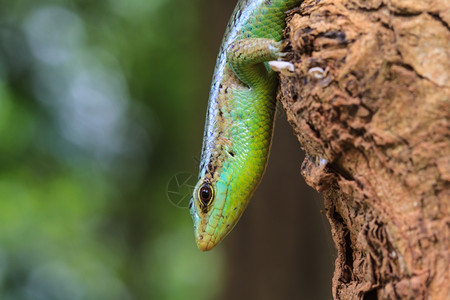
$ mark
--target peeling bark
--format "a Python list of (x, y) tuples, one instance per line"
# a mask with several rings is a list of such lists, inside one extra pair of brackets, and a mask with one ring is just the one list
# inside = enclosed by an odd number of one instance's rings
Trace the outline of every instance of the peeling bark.
[(290, 42), (289, 48), (297, 73), (292, 77), (281, 76), (279, 96), (296, 136), (307, 153), (302, 166), (302, 173), (308, 184), (325, 195), (325, 204), (338, 254), (333, 282), (333, 298), (338, 299), (449, 299), (450, 291), (450, 76), (450, 1), (373, 0), (305, 0), (299, 9), (292, 12), (286, 33)]

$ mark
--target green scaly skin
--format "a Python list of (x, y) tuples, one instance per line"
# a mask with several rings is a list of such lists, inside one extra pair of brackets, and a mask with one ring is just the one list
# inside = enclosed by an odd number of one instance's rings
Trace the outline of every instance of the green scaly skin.
[(209, 98), (198, 182), (194, 190), (190, 205), (190, 212), (193, 218), (195, 235), (198, 248), (203, 251), (210, 250), (222, 240), (236, 224), (249, 202), (263, 175), (266, 166), (271, 143), (276, 103), (277, 76), (270, 68), (266, 62), (282, 58), (282, 32), (285, 25), (285, 12), (299, 4), (300, 0), (240, 0), (237, 5), (227, 27), (217, 61)]

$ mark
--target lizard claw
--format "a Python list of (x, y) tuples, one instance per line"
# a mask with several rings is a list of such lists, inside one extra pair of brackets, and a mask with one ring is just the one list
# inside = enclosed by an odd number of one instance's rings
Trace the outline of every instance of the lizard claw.
[(269, 61), (269, 64), (270, 66), (274, 71), (282, 74), (289, 77), (295, 76), (295, 69), (294, 64), (284, 61)]

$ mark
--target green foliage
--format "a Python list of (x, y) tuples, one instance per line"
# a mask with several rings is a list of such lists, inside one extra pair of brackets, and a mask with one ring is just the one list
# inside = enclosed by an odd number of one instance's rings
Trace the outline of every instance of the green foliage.
[(167, 200), (167, 184), (172, 176), (181, 171), (195, 171), (194, 160), (200, 143), (208, 86), (212, 66), (206, 65), (199, 32), (200, 1), (151, 0), (111, 1), (8, 1), (3, 1), (0, 18), (0, 299), (211, 299), (220, 289), (222, 259), (220, 251), (206, 254), (200, 253), (195, 246), (188, 210), (175, 207)]

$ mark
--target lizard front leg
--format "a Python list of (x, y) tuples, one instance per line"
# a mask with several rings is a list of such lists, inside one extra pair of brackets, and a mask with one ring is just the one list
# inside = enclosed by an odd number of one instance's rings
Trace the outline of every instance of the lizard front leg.
[(272, 82), (274, 78), (274, 73), (266, 63), (270, 61), (278, 59), (286, 55), (281, 51), (284, 43), (275, 41), (271, 39), (259, 38), (248, 38), (239, 40), (238, 40), (230, 44), (227, 49), (227, 60), (231, 68), (238, 78), (245, 84), (250, 87), (256, 86), (262, 83)]

